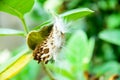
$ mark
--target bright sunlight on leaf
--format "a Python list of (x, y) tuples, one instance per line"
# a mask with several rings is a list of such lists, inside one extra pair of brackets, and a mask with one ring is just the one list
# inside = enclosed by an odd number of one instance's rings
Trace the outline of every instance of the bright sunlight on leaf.
[[(25, 53), (23, 54), (23, 53), (21, 55), (19, 54), (11, 59), (10, 61), (10, 63), (7, 63), (6, 65), (4, 65), (0, 67), (0, 80), (6, 80), (9, 79), (15, 75), (32, 59), (32, 55), (31, 54), (27, 54), (28, 52)], [(8, 62), (9, 62), (9, 61)]]

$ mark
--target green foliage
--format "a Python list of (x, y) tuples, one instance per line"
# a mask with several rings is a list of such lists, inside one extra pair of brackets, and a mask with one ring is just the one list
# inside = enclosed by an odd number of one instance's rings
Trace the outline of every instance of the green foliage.
[(94, 39), (91, 38), (90, 41), (88, 41), (87, 36), (83, 31), (79, 31), (72, 35), (71, 38), (68, 42), (67, 47), (68, 51), (67, 49), (66, 55), (71, 64), (75, 67), (76, 65), (78, 68), (79, 69), (83, 69), (87, 67), (86, 65), (89, 64), (90, 61), (92, 56), (94, 45)]
[[(9, 79), (15, 75), (17, 73), (30, 61), (32, 57), (31, 58), (31, 54), (26, 54), (30, 51), (25, 51), (18, 54), (18, 55), (12, 58), (10, 59), (12, 60), (10, 60), (5, 64), (1, 66), (0, 67), (0, 79), (3, 80)], [(26, 61), (23, 60), (26, 59)], [(27, 49), (26, 48), (26, 50), (27, 50)], [(24, 62), (24, 63), (23, 64), (23, 62)], [(22, 64), (21, 65), (21, 63), (22, 63)]]
[(118, 29), (114, 30), (116, 29), (112, 30), (107, 30), (100, 32), (99, 37), (101, 39), (109, 42), (120, 46), (120, 37), (119, 33), (120, 35), (120, 30)]
[(82, 8), (80, 9), (75, 9), (67, 12), (60, 15), (62, 17), (67, 21), (70, 22), (68, 21), (72, 21), (80, 19), (80, 18), (92, 13), (93, 13), (93, 11), (87, 8)]
[(5, 28), (1, 28), (0, 31), (0, 36), (25, 36), (24, 32), (22, 31), (20, 31), (12, 29)]
[(120, 23), (120, 14), (113, 14), (109, 16), (108, 15), (106, 22), (108, 26), (108, 28), (115, 28), (119, 27)]
[[(94, 72), (97, 72), (97, 76), (100, 76), (104, 74), (106, 79), (106, 80), (111, 76), (115, 74), (119, 74), (120, 69), (119, 65), (120, 64), (114, 61), (110, 61), (110, 62), (105, 63), (101, 65), (96, 66), (94, 70)], [(108, 74), (108, 72), (109, 72), (109, 73)]]
[[(20, 18), (23, 24), (23, 25), (25, 32), (19, 31), (11, 29), (6, 28), (0, 29), (0, 36), (26, 36), (26, 34), (24, 33), (28, 33), (28, 31), (25, 21), (23, 17), (26, 12), (30, 11), (33, 5), (34, 1), (32, 0), (28, 2), (26, 0), (20, 1), (16, 0), (18, 1), (12, 0), (14, 1), (7, 1), (4, 0), (0, 1), (0, 11), (1, 11), (11, 14)], [(11, 78), (21, 70), (27, 63), (31, 61), (31, 54), (27, 54), (30, 53), (30, 50), (27, 50), (27, 48), (25, 48), (26, 52), (17, 53), (17, 55), (16, 56), (11, 58), (10, 61), (9, 61), (5, 64), (1, 66), (0, 67), (0, 79), (2, 80), (6, 79), (10, 79)], [(27, 38), (27, 42), (29, 46), (33, 51), (35, 47), (35, 46), (44, 40), (48, 35), (50, 31), (52, 26), (50, 27), (49, 27), (53, 21), (50, 20), (46, 23), (41, 24), (43, 25), (37, 26), (28, 34)], [(68, 19), (66, 20), (71, 21), (76, 20), (89, 14), (93, 12), (92, 10), (85, 8), (86, 9), (82, 8), (84, 9), (78, 9), (67, 12), (64, 14), (59, 15), (63, 18)], [(58, 68), (54, 66), (52, 67), (50, 68), (53, 68), (54, 67), (57, 74), (58, 73), (63, 75), (61, 76), (65, 76), (70, 79), (71, 78), (73, 78), (71, 74), (64, 69), (61, 69), (60, 67), (61, 72), (59, 72)], [(23, 75), (27, 75), (26, 74), (29, 69), (28, 70), (24, 70), (21, 74)], [(30, 78), (33, 79), (35, 78), (36, 71), (34, 71), (35, 72), (31, 72), (35, 74), (34, 75), (33, 78), (31, 74), (28, 75), (32, 77)], [(23, 76), (18, 76), (19, 79), (25, 79), (25, 77)], [(27, 68), (31, 67), (30, 66), (34, 68), (36, 66), (34, 66), (30, 64)], [(73, 18), (73, 15), (75, 15), (77, 16), (74, 16), (74, 20)], [(13, 80), (16, 78), (18, 77), (14, 77)], [(43, 27), (41, 30), (40, 27)], [(27, 4), (27, 5), (24, 4), (28, 3)], [(37, 69), (38, 68), (34, 69), (37, 70)], [(34, 70), (30, 70), (32, 71)], [(84, 44), (83, 45), (84, 47)]]
[(10, 67), (8, 66), (13, 64), (13, 62), (14, 62), (19, 58), (26, 53), (28, 52), (24, 50), (25, 51), (22, 51), (19, 53), (20, 54), (14, 57), (10, 60), (0, 67), (0, 72), (2, 72), (6, 69), (8, 68), (6, 67)]
[[(0, 3), (0, 11), (8, 13), (13, 15), (16, 16), (21, 19), (22, 23), (23, 23), (25, 32), (28, 33), (28, 31), (24, 18), (23, 18), (25, 13), (29, 12), (31, 9), (34, 3), (34, 0), (29, 0), (31, 1), (25, 0), (21, 0), (23, 1), (19, 0), (15, 1), (17, 0), (1, 0)], [(26, 5), (25, 6), (25, 4), (26, 4)]]
[[(50, 80), (50, 77), (46, 75), (48, 73), (44, 73), (45, 69), (38, 65), (35, 61), (31, 60), (33, 58), (32, 56), (32, 52), (30, 49), (34, 50), (34, 49), (37, 44), (42, 42), (48, 35), (54, 22), (54, 19), (52, 15), (51, 17), (50, 11), (57, 13), (60, 17), (64, 19), (66, 23), (65, 26), (68, 26), (67, 29), (68, 32), (65, 37), (66, 37), (65, 45), (64, 45), (62, 50), (61, 51), (58, 55), (58, 60), (54, 63), (49, 63), (45, 65), (48, 70), (49, 68), (52, 73), (51, 73), (55, 79), (60, 80), (87, 80), (91, 77), (83, 75), (87, 70), (88, 74), (93, 75), (93, 77), (98, 77), (99, 79), (103, 78), (105, 80), (110, 80), (110, 78), (114, 75), (119, 75), (120, 73), (120, 58), (119, 60), (120, 54), (120, 20), (119, 0), (99, 0), (95, 1), (85, 0), (86, 1), (78, 0), (52, 0), (51, 2), (47, 0), (13, 0), (0, 0), (0, 11), (3, 12), (16, 16), (21, 20), (23, 25), (24, 31), (17, 30), (6, 28), (0, 28), (0, 34), (1, 38), (4, 36), (22, 36), (27, 39), (25, 44), (22, 45), (24, 46), (28, 45), (29, 49), (25, 47), (23, 48), (19, 48), (18, 50), (14, 50), (14, 52), (11, 52), (12, 57), (8, 60), (7, 59), (6, 63), (0, 64), (0, 80), (4, 80), (9, 78), (11, 80), (29, 80), (27, 79), (36, 80)], [(28, 11), (27, 18), (25, 15)], [(89, 15), (85, 18), (82, 18), (87, 15)], [(94, 13), (93, 12), (95, 13), (91, 15), (88, 14)], [(32, 23), (29, 26), (28, 23)], [(89, 7), (87, 8), (82, 8), (84, 7)], [(26, 20), (28, 20), (29, 18), (30, 22)], [(30, 32), (29, 30), (28, 28), (30, 28)], [(52, 4), (54, 3), (55, 5)], [(1, 52), (0, 55), (1, 57)]]
[(6, 12), (10, 14), (14, 15), (20, 18), (22, 18), (25, 13), (30, 11), (34, 3), (34, 0), (28, 0), (30, 1), (26, 0), (21, 0), (23, 1), (19, 0), (1, 0), (0, 3), (0, 11)]
[[(23, 68), (22, 69), (19, 73), (20, 74), (15, 76), (10, 80), (14, 80), (18, 79), (23, 80), (23, 79), (27, 80), (28, 78), (32, 80), (34, 80), (38, 75), (41, 71), (40, 69), (42, 68), (36, 63), (35, 64), (33, 60), (32, 60)], [(33, 64), (34, 64), (34, 65), (33, 66)], [(30, 77), (27, 77), (28, 76)]]

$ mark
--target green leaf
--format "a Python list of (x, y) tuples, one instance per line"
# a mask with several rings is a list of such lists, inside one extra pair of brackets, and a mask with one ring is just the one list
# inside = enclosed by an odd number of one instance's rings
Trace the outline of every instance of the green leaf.
[[(73, 21), (81, 18), (82, 17), (83, 17), (91, 13), (93, 13), (93, 11), (87, 8), (83, 8), (81, 9), (74, 9), (72, 10), (59, 15), (59, 16), (63, 18), (67, 21)], [(35, 27), (34, 30), (40, 29), (42, 27), (47, 26), (53, 24), (53, 21), (51, 20), (49, 20), (40, 25)]]
[(120, 30), (116, 29), (112, 30), (105, 30), (99, 33), (99, 38), (103, 40), (107, 41), (113, 44), (119, 45), (120, 47)]
[(111, 29), (119, 27), (120, 23), (120, 14), (111, 14), (113, 15), (109, 15), (106, 19), (106, 21), (107, 27)]
[(71, 63), (73, 63), (75, 68), (74, 69), (80, 68), (78, 69), (83, 68), (85, 68), (82, 66), (84, 66), (89, 63), (89, 62), (91, 58), (94, 46), (94, 40), (92, 37), (88, 43), (87, 34), (86, 36), (85, 32), (81, 31), (77, 31), (76, 33), (72, 35), (72, 36), (68, 42), (67, 49), (67, 53), (66, 51), (67, 56)]
[(44, 27), (39, 30), (40, 31), (34, 30), (32, 31), (28, 34), (27, 39), (27, 43), (30, 49), (34, 50), (37, 44), (43, 43), (42, 42), (49, 34), (52, 28), (52, 26), (44, 26)]
[(89, 64), (92, 57), (93, 52), (94, 50), (95, 42), (95, 38), (91, 37), (88, 41), (88, 45), (87, 43), (88, 46), (87, 47), (89, 48), (85, 49), (89, 52), (85, 53), (86, 55), (84, 57), (83, 69), (86, 70), (88, 70)]
[(119, 74), (120, 69), (119, 65), (120, 66), (118, 62), (114, 61), (111, 61), (98, 65), (93, 69), (94, 73), (95, 73), (99, 76), (107, 74), (105, 75), (109, 75), (109, 77), (115, 74)]
[(57, 65), (49, 64), (48, 66), (50, 69), (58, 74), (59, 74), (67, 78), (73, 79), (74, 78), (72, 74), (70, 73), (71, 72), (63, 68), (61, 68)]
[(26, 0), (0, 0), (0, 11), (2, 11), (16, 16), (20, 18), (23, 17), (24, 14), (30, 11), (34, 3), (34, 0), (28, 0), (30, 1)]
[[(29, 76), (29, 78), (29, 79), (33, 80), (36, 79), (37, 75), (37, 74), (41, 73), (41, 70), (39, 69), (41, 69), (39, 65), (37, 63), (35, 64), (34, 60), (32, 60), (19, 72), (20, 73), (16, 75), (9, 80), (27, 80), (28, 78), (28, 77), (25, 76)], [(33, 64), (34, 64), (34, 65), (33, 66)]]
[(30, 54), (26, 54), (29, 53), (29, 50), (24, 50), (24, 51), (20, 53), (16, 56), (11, 59), (6, 63), (0, 67), (0, 78), (1, 80), (5, 80), (9, 79), (19, 72), (32, 58), (32, 55)]
[(109, 43), (105, 43), (103, 44), (102, 45), (102, 52), (104, 53), (102, 53), (105, 60), (106, 61), (108, 61), (115, 60), (117, 56), (114, 54), (114, 51), (112, 45), (108, 44)]
[(69, 21), (73, 21), (81, 18), (82, 17), (83, 17), (94, 12), (94, 11), (91, 10), (87, 8), (78, 8), (80, 9), (75, 9), (64, 13), (59, 16), (63, 17), (65, 20)]
[(21, 52), (16, 56), (12, 58), (4, 64), (5, 65), (0, 66), (0, 73), (7, 68), (6, 66), (10, 65), (14, 62), (20, 57), (29, 51), (25, 49), (27, 48), (23, 49), (25, 50), (21, 50)]
[(47, 21), (33, 28), (33, 30), (39, 30), (44, 27), (47, 26), (52, 25), (54, 23), (50, 20)]
[(24, 32), (22, 31), (20, 31), (12, 29), (4, 28), (0, 28), (0, 36), (25, 36)]
[[(82, 31), (76, 31), (78, 32), (74, 33), (68, 42), (67, 48), (69, 51), (68, 52), (68, 56), (73, 56), (71, 57), (70, 58), (73, 63), (79, 61), (79, 59), (82, 59), (85, 52), (86, 54), (87, 52), (86, 48), (87, 49), (86, 45), (87, 47), (87, 38), (86, 34)], [(83, 60), (80, 60), (80, 64), (82, 61)], [(82, 58), (77, 58), (77, 57), (81, 57)], [(74, 55), (75, 54), (77, 55)], [(71, 59), (72, 58), (74, 59)]]
[(88, 57), (87, 55), (88, 59), (88, 62), (90, 62), (90, 60), (91, 60), (94, 49), (95, 43), (95, 38), (91, 37), (89, 40), (88, 45)]

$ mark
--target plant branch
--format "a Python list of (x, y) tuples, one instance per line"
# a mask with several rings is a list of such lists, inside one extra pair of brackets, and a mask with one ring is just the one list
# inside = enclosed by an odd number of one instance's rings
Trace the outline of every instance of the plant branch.
[(26, 33), (27, 34), (28, 33), (28, 29), (24, 19), (22, 16), (21, 20), (24, 28), (24, 30)]
[(41, 64), (44, 70), (51, 80), (55, 80), (55, 79), (49, 70), (48, 70), (43, 62), (41, 62)]

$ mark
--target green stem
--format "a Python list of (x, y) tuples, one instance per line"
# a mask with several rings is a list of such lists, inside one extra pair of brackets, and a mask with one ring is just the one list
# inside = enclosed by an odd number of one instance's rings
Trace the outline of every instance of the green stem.
[(21, 20), (24, 28), (24, 30), (26, 33), (27, 34), (28, 33), (28, 29), (24, 19), (22, 16)]
[(48, 70), (43, 62), (41, 62), (41, 64), (44, 70), (51, 80), (55, 80), (55, 79), (49, 70)]

